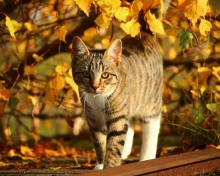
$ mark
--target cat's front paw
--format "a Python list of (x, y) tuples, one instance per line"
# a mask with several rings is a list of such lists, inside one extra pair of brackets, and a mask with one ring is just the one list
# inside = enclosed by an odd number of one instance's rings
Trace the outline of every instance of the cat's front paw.
[(100, 164), (98, 162), (94, 168), (94, 170), (102, 170), (104, 166), (103, 164)]

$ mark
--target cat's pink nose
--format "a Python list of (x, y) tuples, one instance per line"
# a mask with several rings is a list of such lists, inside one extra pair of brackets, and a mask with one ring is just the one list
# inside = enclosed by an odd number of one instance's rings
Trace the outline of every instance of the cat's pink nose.
[(100, 82), (95, 82), (92, 84), (92, 88), (94, 89), (95, 92), (100, 86)]

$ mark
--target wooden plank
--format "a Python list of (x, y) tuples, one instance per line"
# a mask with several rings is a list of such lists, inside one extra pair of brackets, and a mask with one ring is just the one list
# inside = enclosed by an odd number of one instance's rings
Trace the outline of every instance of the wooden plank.
[(203, 173), (209, 171), (220, 170), (220, 150), (215, 149), (207, 149), (179, 154), (163, 157), (151, 160), (122, 165), (117, 167), (104, 169), (99, 171), (90, 171), (85, 173), (79, 174), (85, 176), (95, 176), (99, 175), (112, 176), (123, 176), (144, 175), (167, 176), (172, 175), (172, 176), (176, 175), (181, 176), (198, 173)]

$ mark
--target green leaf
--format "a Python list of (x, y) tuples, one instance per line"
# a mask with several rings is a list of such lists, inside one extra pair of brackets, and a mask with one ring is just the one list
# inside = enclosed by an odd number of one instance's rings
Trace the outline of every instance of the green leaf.
[(179, 33), (177, 37), (179, 42), (180, 47), (184, 50), (188, 48), (190, 43), (191, 43), (191, 42), (193, 38), (193, 37), (192, 33), (188, 32), (190, 31), (184, 30), (180, 32)]
[(217, 107), (218, 107), (216, 103), (208, 103), (210, 104), (206, 104), (206, 108), (210, 111), (214, 113), (215, 111), (216, 113)]
[(11, 97), (9, 103), (10, 107), (12, 108), (16, 108), (19, 103), (19, 99), (15, 97)]
[(14, 32), (15, 34), (15, 29), (14, 28), (11, 20), (6, 14), (6, 25), (8, 28), (10, 34), (14, 39), (15, 37)]

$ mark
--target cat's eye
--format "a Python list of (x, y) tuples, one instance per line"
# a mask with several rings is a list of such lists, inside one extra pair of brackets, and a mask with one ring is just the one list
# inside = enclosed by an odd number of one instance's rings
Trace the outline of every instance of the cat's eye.
[(84, 71), (83, 73), (82, 71), (82, 75), (86, 78), (90, 78), (90, 73), (88, 71)]
[(111, 75), (107, 72), (103, 72), (105, 73), (102, 73), (101, 77), (104, 79), (106, 79)]

